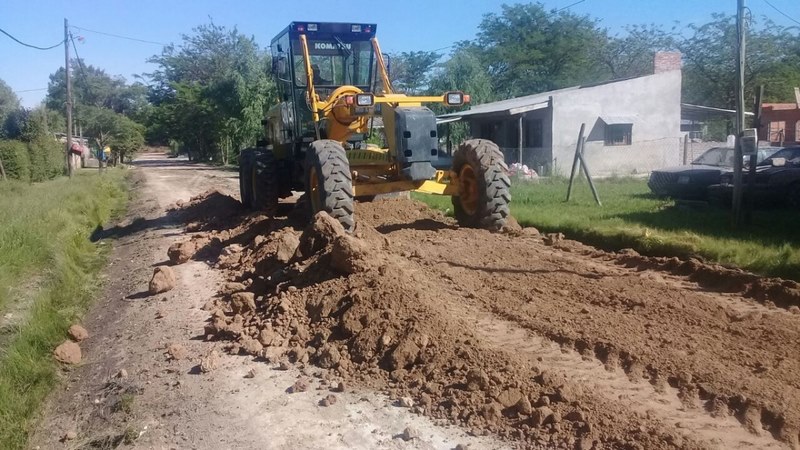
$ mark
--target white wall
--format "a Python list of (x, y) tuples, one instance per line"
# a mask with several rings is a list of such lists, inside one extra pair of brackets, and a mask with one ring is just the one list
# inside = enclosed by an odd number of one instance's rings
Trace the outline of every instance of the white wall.
[[(654, 169), (681, 163), (682, 155), (680, 124), (681, 71), (671, 71), (614, 83), (567, 91), (554, 96), (553, 103), (553, 126), (552, 135), (554, 168), (558, 173), (568, 175), (574, 155), (580, 124), (585, 122), (587, 141), (584, 153), (593, 175), (624, 175), (649, 172)], [(624, 146), (604, 146), (605, 126), (602, 117), (633, 117), (632, 144)]]

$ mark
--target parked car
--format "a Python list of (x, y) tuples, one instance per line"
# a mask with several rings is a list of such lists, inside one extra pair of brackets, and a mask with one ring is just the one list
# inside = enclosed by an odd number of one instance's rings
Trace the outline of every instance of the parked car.
[[(723, 173), (732, 171), (734, 164), (734, 148), (726, 147), (714, 147), (705, 152), (697, 158), (689, 165), (676, 166), (652, 171), (648, 181), (648, 185), (653, 193), (659, 196), (667, 196), (682, 199), (696, 199), (701, 200), (706, 198), (709, 186), (720, 183), (720, 178)], [(781, 148), (775, 147), (759, 147), (758, 162), (762, 161)], [(750, 160), (746, 158), (746, 162)]]
[[(784, 147), (757, 165), (753, 189), (754, 201), (758, 204), (785, 204), (800, 209), (800, 146)], [(719, 184), (709, 186), (708, 195), (715, 200), (730, 203), (732, 196), (733, 186), (732, 182), (733, 172), (722, 174)], [(743, 183), (746, 187), (749, 183), (749, 172), (744, 172), (743, 177)]]

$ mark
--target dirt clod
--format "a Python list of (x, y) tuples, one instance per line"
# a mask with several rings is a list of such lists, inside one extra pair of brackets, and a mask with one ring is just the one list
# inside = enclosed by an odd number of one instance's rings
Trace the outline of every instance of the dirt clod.
[(80, 347), (77, 343), (70, 341), (65, 341), (54, 349), (54, 356), (56, 360), (63, 363), (72, 365), (80, 363), (82, 356)]
[(181, 344), (177, 343), (171, 343), (167, 345), (166, 350), (169, 359), (174, 360), (182, 360), (188, 358), (188, 351)]
[(215, 350), (211, 350), (205, 357), (201, 358), (199, 368), (202, 373), (208, 373), (218, 368), (220, 361), (219, 353)]
[(331, 406), (337, 403), (337, 397), (332, 394), (327, 395), (327, 396), (320, 400), (319, 405), (325, 407)]
[(149, 283), (149, 294), (154, 295), (160, 293), (166, 292), (174, 288), (176, 284), (176, 277), (173, 270), (167, 266), (159, 266), (154, 269), (153, 275)]
[(399, 406), (406, 408), (410, 408), (414, 406), (414, 402), (412, 398), (410, 397), (402, 397), (398, 400)]
[(291, 394), (296, 393), (304, 392), (308, 390), (309, 386), (308, 382), (304, 379), (300, 378), (293, 385), (288, 388), (287, 392)]
[(78, 436), (76, 431), (72, 430), (70, 430), (65, 433), (62, 439), (62, 441), (71, 441), (77, 439)]
[(89, 333), (83, 326), (76, 324), (69, 327), (68, 333), (73, 340), (77, 342), (81, 342), (89, 337)]
[(412, 427), (406, 427), (403, 432), (401, 436), (401, 438), (405, 441), (409, 441), (415, 439), (419, 439), (421, 435), (417, 429)]

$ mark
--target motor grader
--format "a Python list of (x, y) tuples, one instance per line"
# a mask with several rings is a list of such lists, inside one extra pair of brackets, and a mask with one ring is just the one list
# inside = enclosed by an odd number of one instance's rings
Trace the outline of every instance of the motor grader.
[[(265, 138), (254, 148), (243, 150), (240, 155), (240, 190), (244, 206), (274, 214), (281, 198), (291, 197), (294, 192), (305, 191), (303, 198), (312, 215), (323, 210), (338, 220), (349, 233), (355, 228), (354, 200), (370, 200), (380, 195), (408, 191), (451, 196), (455, 217), (460, 225), (497, 230), (504, 226), (509, 215), (510, 183), (502, 152), (492, 141), (477, 139), (465, 141), (450, 157), (441, 153), (435, 114), (424, 104), (436, 104), (455, 107), (469, 102), (469, 96), (457, 90), (433, 96), (413, 96), (395, 92), (377, 38), (375, 24), (349, 23), (293, 22), (271, 41), (272, 71), (277, 87), (278, 103), (269, 110), (264, 120)], [(377, 126), (382, 126), (385, 145), (374, 144)]]

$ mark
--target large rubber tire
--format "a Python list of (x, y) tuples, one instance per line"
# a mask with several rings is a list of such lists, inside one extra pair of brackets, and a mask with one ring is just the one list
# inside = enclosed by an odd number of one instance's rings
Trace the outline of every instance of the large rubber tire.
[(240, 152), (239, 159), (239, 185), (241, 202), (244, 207), (249, 209), (252, 208), (253, 195), (252, 190), (252, 183), (251, 179), (254, 165), (255, 151), (254, 149), (245, 149)]
[(507, 174), (508, 168), (504, 160), (504, 156), (496, 144), (488, 140), (474, 139), (463, 142), (454, 154), (453, 165), (453, 170), (459, 177), (459, 194), (452, 197), (455, 218), (461, 226), (486, 229), (496, 231), (505, 226), (510, 213), (509, 205), (511, 200), (510, 190), (510, 180)]
[(253, 209), (264, 212), (270, 215), (274, 215), (277, 211), (278, 207), (280, 189), (277, 166), (278, 163), (272, 151), (264, 149), (258, 149), (255, 153), (254, 163), (252, 170), (252, 201)]
[(348, 233), (353, 231), (355, 227), (354, 210), (354, 199), (352, 185), (352, 177), (346, 153), (340, 143), (332, 140), (319, 140), (311, 143), (307, 151), (304, 170), (306, 192), (311, 216), (323, 210), (339, 221)]

